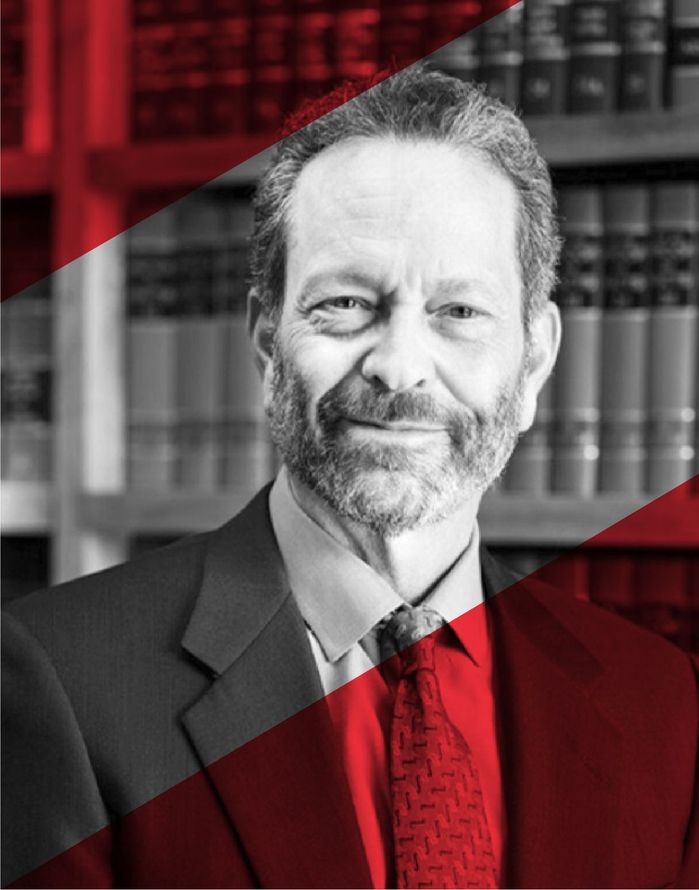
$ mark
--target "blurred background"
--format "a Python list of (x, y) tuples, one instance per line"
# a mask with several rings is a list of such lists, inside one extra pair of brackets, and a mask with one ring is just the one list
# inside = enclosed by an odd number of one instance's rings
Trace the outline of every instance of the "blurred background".
[[(286, 111), (342, 81), (427, 56), (433, 66), (479, 83), (522, 113), (552, 168), (565, 243), (556, 298), (564, 318), (564, 343), (555, 376), (542, 394), (536, 425), (520, 442), (507, 473), (483, 504), (483, 538), (523, 573), (539, 567), (578, 598), (590, 598), (663, 634), (688, 650), (699, 652), (699, 486), (691, 479), (697, 472), (697, 293), (699, 289), (699, 21), (695, 0), (549, 0), (440, 2), (383, 0), (110, 0), (2, 0), (3, 291), (2, 322), (2, 595), (7, 598), (120, 561), (181, 536), (213, 528), (237, 511), (276, 470), (246, 336), (244, 320), (251, 194)], [(613, 534), (599, 533), (621, 519)]]

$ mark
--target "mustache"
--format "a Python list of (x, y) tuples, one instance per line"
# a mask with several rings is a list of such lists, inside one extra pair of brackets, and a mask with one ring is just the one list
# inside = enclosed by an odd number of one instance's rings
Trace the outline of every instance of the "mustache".
[(452, 430), (473, 424), (481, 425), (481, 418), (466, 409), (459, 411), (440, 405), (430, 394), (413, 392), (387, 392), (368, 387), (360, 387), (345, 380), (339, 382), (321, 397), (317, 406), (318, 423), (325, 429), (335, 427), (343, 418), (350, 417), (370, 422), (407, 423), (412, 422), (444, 427)]

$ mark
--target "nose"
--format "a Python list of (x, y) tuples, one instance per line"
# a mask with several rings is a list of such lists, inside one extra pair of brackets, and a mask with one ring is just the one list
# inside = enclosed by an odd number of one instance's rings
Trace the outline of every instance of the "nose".
[(362, 374), (367, 381), (378, 384), (391, 391), (403, 391), (429, 383), (434, 375), (434, 366), (427, 342), (429, 334), (421, 320), (409, 311), (399, 310), (393, 312), (381, 330), (377, 341), (365, 356), (362, 363)]

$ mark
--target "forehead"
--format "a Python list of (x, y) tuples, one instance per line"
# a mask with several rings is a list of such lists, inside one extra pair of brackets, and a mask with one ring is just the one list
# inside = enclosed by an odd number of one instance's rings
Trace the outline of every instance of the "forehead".
[(411, 261), (422, 266), (489, 265), (498, 258), (515, 261), (517, 198), (512, 182), (478, 153), (431, 141), (401, 141), (389, 138), (350, 139), (322, 151), (304, 167), (292, 191), (288, 221), (289, 252), (305, 264), (322, 262), (323, 258), (361, 254), (363, 262), (384, 261), (391, 252), (407, 254)]

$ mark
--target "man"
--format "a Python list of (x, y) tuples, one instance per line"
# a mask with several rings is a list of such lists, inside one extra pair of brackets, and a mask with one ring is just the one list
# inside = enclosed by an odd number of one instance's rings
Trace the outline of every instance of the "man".
[(663, 641), (559, 592), (518, 580), (480, 548), (476, 516), (482, 494), (500, 474), (519, 435), (532, 424), (538, 393), (555, 360), (561, 324), (550, 297), (558, 248), (550, 179), (545, 165), (517, 116), (471, 86), (417, 66), (395, 75), (316, 121), (299, 116), (257, 192), (249, 323), (272, 431), (285, 465), (274, 483), (227, 525), (115, 569), (13, 603), (7, 611), (6, 878), (11, 881), (57, 855), (24, 886), (645, 886), (693, 886), (699, 875), (692, 809), (697, 743), (696, 689), (688, 658)]

